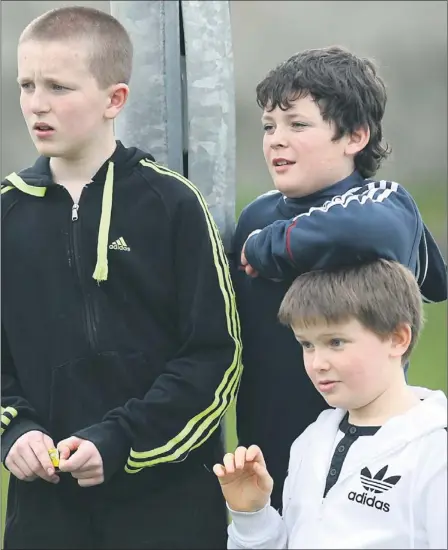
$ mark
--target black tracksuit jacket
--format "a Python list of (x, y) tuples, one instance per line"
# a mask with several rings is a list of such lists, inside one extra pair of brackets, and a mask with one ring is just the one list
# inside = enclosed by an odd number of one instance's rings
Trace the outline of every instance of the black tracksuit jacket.
[(40, 157), (32, 168), (6, 178), (2, 185), (2, 409), (1, 424), (2, 462), (18, 437), (30, 430), (42, 430), (56, 442), (73, 434), (93, 442), (103, 457), (106, 487), (114, 491), (131, 491), (143, 482), (158, 483), (191, 453), (186, 462), (213, 465), (220, 442), (220, 421), (237, 392), (242, 369), (239, 323), (227, 261), (217, 229), (198, 190), (186, 178), (156, 164), (148, 154), (117, 142), (116, 150), (83, 191), (77, 206), (66, 189), (52, 181), (48, 159)]

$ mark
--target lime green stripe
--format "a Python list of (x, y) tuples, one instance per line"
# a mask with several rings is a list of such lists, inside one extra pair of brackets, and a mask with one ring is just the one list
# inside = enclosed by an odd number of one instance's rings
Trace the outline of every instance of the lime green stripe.
[(1, 427), (0, 430), (0, 435), (3, 434), (7, 427), (10, 423), (11, 422), (11, 418), (7, 416), (5, 416), (5, 412), (6, 413), (10, 414), (13, 419), (17, 416), (18, 412), (15, 408), (11, 407), (1, 407), (1, 413), (0, 422), (6, 427)]
[(101, 216), (100, 220), (97, 247), (97, 263), (92, 277), (99, 282), (107, 280), (108, 274), (108, 258), (107, 260), (108, 248), (109, 230), (110, 226), (113, 196), (114, 166), (113, 162), (109, 162), (105, 183), (103, 191)]
[(1, 194), (3, 194), (15, 188), (12, 186), (6, 186), (1, 189)]
[[(219, 426), (223, 415), (211, 415), (201, 426), (202, 430), (197, 430), (194, 436), (185, 444), (170, 455), (162, 457), (160, 459), (142, 462), (143, 461), (134, 461), (129, 458), (124, 470), (128, 473), (137, 473), (146, 467), (151, 467), (157, 464), (174, 461), (184, 454), (187, 450), (190, 452), (196, 448), (201, 446), (214, 432)], [(231, 383), (229, 385), (231, 395), (229, 401), (226, 394), (223, 405), (227, 404), (226, 409), (234, 399), (236, 395), (241, 377), (242, 365), (238, 370), (238, 377), (234, 376)], [(216, 422), (214, 426), (210, 429), (206, 435), (195, 444), (194, 444), (215, 419)], [(188, 450), (188, 445), (192, 445), (189, 449)], [(131, 470), (130, 466), (134, 467)]]
[[(241, 345), (239, 320), (236, 310), (236, 304), (234, 292), (231, 282), (227, 259), (224, 252), (218, 229), (199, 190), (188, 180), (182, 176), (168, 169), (148, 161), (141, 161), (142, 165), (148, 167), (161, 174), (174, 177), (186, 185), (189, 189), (193, 191), (204, 212), (212, 247), (215, 265), (217, 272), (220, 288), (224, 299), (228, 332), (236, 344), (232, 363), (225, 373), (222, 381), (215, 392), (215, 399), (209, 407), (191, 419), (180, 433), (162, 446), (147, 452), (138, 452), (131, 449), (128, 465), (140, 467), (144, 464), (145, 467), (174, 460), (187, 451), (193, 446), (212, 422), (216, 421), (216, 427), (208, 433), (207, 439), (218, 426), (221, 419), (230, 403), (234, 399), (237, 385), (235, 382), (240, 380), (242, 370), (241, 359)], [(165, 454), (188, 437), (190, 438), (172, 454), (157, 458), (158, 455)], [(153, 459), (145, 463), (132, 461), (132, 457), (143, 459), (152, 457)], [(196, 425), (208, 414), (208, 418), (193, 431)], [(219, 406), (220, 398), (222, 393), (222, 402)], [(124, 468), (130, 473), (135, 471)], [(231, 399), (227, 398), (231, 392)]]
[(9, 413), (13, 418), (17, 416), (18, 412), (15, 408), (9, 406), (5, 408), (3, 407), (1, 407), (1, 412), (2, 416), (4, 413)]
[[(229, 384), (226, 385), (223, 397), (223, 402), (215, 414), (210, 414), (196, 430), (190, 439), (176, 449), (172, 454), (146, 461), (135, 461), (128, 457), (127, 465), (140, 468), (145, 467), (150, 467), (162, 463), (171, 462), (177, 459), (181, 456), (199, 446), (210, 437), (213, 432), (218, 428), (222, 417), (227, 409), (234, 399), (238, 385), (238, 381), (241, 373), (241, 368), (237, 368)], [(197, 442), (207, 429), (208, 432), (198, 444)], [(133, 458), (139, 458), (134, 455), (145, 453), (132, 453)], [(215, 421), (215, 425), (209, 430), (208, 429)], [(204, 413), (199, 416), (204, 417)]]
[(40, 187), (32, 186), (28, 184), (20, 177), (16, 173), (12, 173), (4, 179), (8, 180), (15, 187), (21, 191), (27, 194), (38, 197), (42, 197), (45, 195), (47, 188), (45, 187)]
[[(163, 447), (150, 452), (138, 453), (131, 450), (131, 456), (135, 458), (148, 458), (154, 454), (169, 451), (173, 446), (178, 444), (187, 434), (187, 432), (192, 430), (194, 424), (200, 420), (214, 409), (217, 409), (214, 415), (210, 416), (210, 421), (206, 422), (204, 428), (200, 430), (197, 436), (190, 438), (195, 440), (199, 437), (212, 421), (225, 413), (226, 405), (226, 400), (217, 408), (219, 400), (219, 392), (227, 386), (226, 381), (229, 376), (231, 371), (237, 366), (234, 376), (240, 377), (240, 364), (238, 353), (241, 349), (239, 340), (236, 345), (234, 361), (226, 373), (223, 381), (218, 388), (215, 394), (215, 399), (211, 406), (191, 420), (180, 434)], [(222, 245), (217, 228), (209, 214), (207, 206), (200, 193), (193, 184), (181, 176), (169, 170), (150, 163), (141, 163), (145, 165), (148, 165), (160, 173), (173, 176), (181, 181), (194, 191), (206, 215), (209, 231), (214, 248), (215, 262), (218, 271), (218, 275), (222, 275), (219, 264), (216, 258), (216, 253), (215, 240), (218, 244), (218, 249), (221, 254), (221, 260), (225, 259), (227, 264)], [(233, 320), (232, 325), (236, 325), (238, 333), (239, 331), (239, 320), (236, 314), (236, 308), (234, 298), (232, 301), (232, 310)], [(220, 276), (220, 287), (226, 300), (227, 298), (226, 289)], [(175, 453), (176, 457), (181, 453), (188, 449), (189, 442)], [(227, 310), (228, 329), (235, 341), (230, 325), (228, 308)], [(230, 283), (229, 287), (233, 297), (233, 288)], [(163, 457), (163, 461), (168, 461), (171, 457)], [(224, 395), (227, 399), (228, 388)], [(226, 302), (227, 309), (230, 305)], [(233, 385), (231, 380), (229, 387)], [(152, 464), (157, 461), (151, 461)]]
[[(141, 161), (142, 165), (151, 167), (160, 173), (166, 175), (171, 175), (188, 186), (195, 194), (199, 201), (205, 213), (210, 235), (213, 230), (213, 238), (211, 237), (214, 253), (216, 252), (216, 242), (218, 245), (218, 251), (221, 262), (226, 269), (223, 270), (227, 283), (227, 289), (225, 289), (221, 286), (223, 293), (227, 290), (234, 299), (235, 297), (234, 290), (232, 285), (228, 262), (220, 237), (219, 230), (214, 220), (209, 211), (205, 200), (199, 190), (188, 180), (182, 176), (164, 167), (159, 166), (155, 163), (146, 161)], [(237, 316), (237, 322), (239, 325), (239, 319)], [(221, 276), (222, 272), (217, 274)]]
[[(211, 234), (210, 228), (212, 229), (214, 238), (218, 244), (218, 252), (222, 263), (226, 269), (223, 270), (228, 285), (227, 289), (233, 298), (235, 298), (234, 290), (232, 285), (228, 262), (220, 237), (219, 230), (215, 222), (208, 209), (207, 203), (198, 189), (188, 180), (179, 174), (157, 164), (153, 162), (142, 160), (141, 165), (151, 167), (156, 171), (162, 174), (174, 176), (177, 179), (185, 184), (194, 192), (200, 203), (206, 215), (206, 218), (209, 229), (209, 234)], [(216, 252), (215, 243), (211, 237), (214, 252)], [(237, 321), (239, 325), (239, 319), (237, 316)], [(222, 285), (220, 290), (223, 290)]]
[(8, 426), (11, 421), (11, 417), (1, 416), (0, 420), (1, 422), (4, 426)]

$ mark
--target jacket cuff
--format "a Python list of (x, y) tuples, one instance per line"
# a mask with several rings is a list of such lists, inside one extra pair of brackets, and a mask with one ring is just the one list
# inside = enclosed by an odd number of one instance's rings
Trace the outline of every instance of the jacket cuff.
[(272, 534), (272, 515), (279, 515), (272, 507), (268, 501), (265, 507), (255, 512), (241, 512), (233, 510), (227, 505), (232, 521), (229, 530), (233, 531), (233, 536), (236, 540), (243, 541), (247, 544), (266, 539)]
[(15, 418), (10, 424), (1, 436), (1, 462), (4, 464), (6, 458), (11, 448), (19, 437), (28, 432), (36, 430), (48, 435), (50, 435), (48, 431), (44, 429), (41, 425), (32, 420), (25, 418)]
[(112, 420), (108, 420), (78, 431), (72, 435), (83, 439), (91, 441), (96, 447), (100, 453), (103, 461), (104, 481), (106, 482), (119, 470), (124, 469), (131, 446), (130, 441), (118, 423)]

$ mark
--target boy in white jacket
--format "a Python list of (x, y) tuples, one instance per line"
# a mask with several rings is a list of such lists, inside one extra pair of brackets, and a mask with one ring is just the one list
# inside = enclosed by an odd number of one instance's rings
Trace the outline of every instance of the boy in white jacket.
[(302, 346), (306, 371), (315, 386), (333, 409), (324, 411), (292, 445), (288, 473), (283, 494), (283, 517), (269, 505), (273, 484), (260, 448), (255, 445), (224, 455), (223, 464), (215, 464), (214, 469), (231, 513), (228, 549), (295, 548), (385, 548), (447, 549), (447, 401), (445, 393), (406, 385), (403, 369), (419, 336), (423, 320), (421, 295), (413, 274), (398, 263), (380, 260), (365, 265), (333, 271), (317, 271), (305, 273), (297, 278), (283, 299), (279, 313), (280, 322), (291, 327)]

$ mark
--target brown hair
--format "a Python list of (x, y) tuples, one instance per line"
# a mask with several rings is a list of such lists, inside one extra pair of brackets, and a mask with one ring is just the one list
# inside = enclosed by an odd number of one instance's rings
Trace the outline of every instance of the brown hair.
[(294, 281), (284, 297), (278, 314), (280, 322), (285, 325), (297, 327), (308, 327), (324, 322), (328, 324), (347, 321), (351, 318), (355, 318), (365, 327), (381, 338), (389, 337), (399, 325), (406, 324), (410, 326), (412, 333), (411, 343), (403, 357), (403, 362), (409, 357), (422, 329), (423, 323), (423, 305), (419, 287), (412, 272), (399, 263), (385, 260), (379, 260), (354, 267), (349, 267), (333, 270), (312, 271), (301, 275)]
[(32, 21), (23, 31), (19, 41), (19, 45), (29, 40), (44, 41), (78, 41), (84, 39), (90, 45), (89, 66), (91, 72), (102, 89), (114, 84), (123, 83), (128, 84), (131, 78), (132, 68), (133, 47), (129, 35), (120, 22), (110, 15), (100, 10), (88, 7), (76, 6), (71, 6), (50, 10)]
[(334, 123), (336, 131), (333, 141), (339, 140), (342, 136), (351, 134), (362, 127), (369, 127), (370, 137), (368, 144), (354, 157), (356, 168), (364, 178), (373, 177), (391, 151), (390, 147), (383, 143), (382, 121), (387, 101), (386, 85), (378, 74), (376, 65), (371, 59), (358, 57), (344, 48), (337, 46), (316, 49), (309, 49), (294, 55), (270, 71), (256, 88), (257, 102), (260, 107), (269, 111), (279, 107), (284, 110), (288, 109), (293, 101), (309, 95), (315, 100), (320, 109), (323, 119)]

